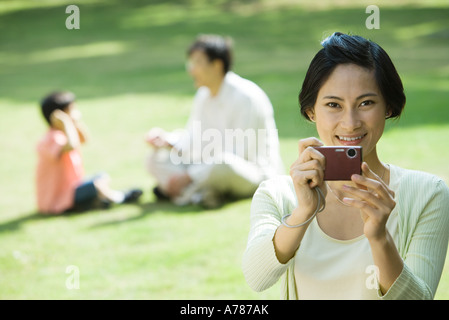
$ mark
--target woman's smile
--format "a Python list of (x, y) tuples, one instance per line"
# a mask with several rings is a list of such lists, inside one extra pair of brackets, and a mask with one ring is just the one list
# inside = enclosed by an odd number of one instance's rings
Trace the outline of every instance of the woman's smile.
[(347, 146), (353, 146), (360, 145), (367, 134), (368, 133), (363, 133), (365, 134), (351, 135), (336, 135), (336, 137), (341, 144)]

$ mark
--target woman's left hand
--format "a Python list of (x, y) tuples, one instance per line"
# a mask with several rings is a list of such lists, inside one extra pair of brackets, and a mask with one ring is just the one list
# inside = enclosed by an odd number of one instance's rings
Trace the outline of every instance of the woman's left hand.
[(386, 227), (386, 223), (390, 214), (396, 205), (394, 198), (395, 194), (380, 177), (371, 170), (365, 161), (362, 165), (362, 171), (364, 175), (353, 175), (351, 179), (358, 187), (344, 185), (342, 189), (355, 197), (351, 198), (345, 197), (342, 201), (353, 207), (360, 209), (361, 214), (364, 224), (364, 233), (368, 240), (385, 240), (387, 235)]

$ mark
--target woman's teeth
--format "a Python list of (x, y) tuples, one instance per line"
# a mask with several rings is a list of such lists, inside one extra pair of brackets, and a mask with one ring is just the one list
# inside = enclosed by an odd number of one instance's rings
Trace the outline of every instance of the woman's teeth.
[(353, 141), (361, 139), (366, 135), (360, 135), (362, 136), (354, 137), (348, 137), (338, 136), (339, 139), (345, 141)]

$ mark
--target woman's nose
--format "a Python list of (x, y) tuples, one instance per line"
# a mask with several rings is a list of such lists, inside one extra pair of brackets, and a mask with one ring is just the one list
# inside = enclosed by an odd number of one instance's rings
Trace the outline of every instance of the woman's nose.
[(359, 116), (357, 110), (346, 110), (342, 118), (340, 123), (341, 127), (349, 132), (354, 131), (359, 128), (361, 127), (362, 121), (361, 121)]

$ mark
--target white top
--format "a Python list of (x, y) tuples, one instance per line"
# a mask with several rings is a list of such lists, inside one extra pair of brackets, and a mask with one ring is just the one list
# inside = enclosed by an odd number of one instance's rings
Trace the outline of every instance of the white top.
[[(378, 287), (375, 275), (375, 269), (368, 239), (363, 235), (350, 240), (340, 240), (332, 238), (322, 231), (315, 218), (308, 228), (294, 261), (294, 273), (298, 298), (303, 300), (312, 299), (324, 299), (328, 300), (337, 299), (360, 299), (365, 300), (378, 299)], [(390, 219), (397, 225), (397, 215)]]
[(281, 278), (281, 298), (289, 299), (432, 299), (438, 286), (447, 251), (449, 232), (449, 189), (441, 178), (422, 172), (404, 169), (390, 164), (390, 187), (395, 193), (396, 205), (387, 222), (387, 227), (404, 262), (404, 269), (385, 295), (374, 288), (371, 252), (368, 242), (364, 235), (348, 241), (342, 241), (331, 238), (322, 231), (315, 219), (308, 228), (296, 255), (285, 264), (281, 264), (277, 259), (272, 240), (283, 216), (292, 212), (298, 206), (292, 179), (288, 176), (281, 176), (262, 182), (253, 198), (251, 209), (251, 226), (246, 250), (243, 257), (242, 268), (247, 282), (255, 291), (261, 291), (271, 286)]
[(217, 150), (223, 153), (228, 152), (239, 156), (259, 166), (263, 171), (267, 178), (284, 172), (280, 155), (278, 135), (275, 123), (272, 104), (263, 90), (254, 83), (230, 71), (225, 76), (217, 96), (211, 96), (208, 87), (199, 88), (194, 98), (193, 109), (186, 128), (181, 138), (175, 145), (176, 149), (181, 150), (192, 159), (199, 161), (199, 157), (206, 155), (217, 156)]
[[(335, 299), (360, 299), (364, 300), (373, 299), (378, 299), (378, 287), (375, 275), (375, 268), (368, 239), (364, 235), (348, 240), (338, 240), (326, 234), (320, 227), (318, 222), (315, 218), (308, 228), (301, 243), (301, 249), (297, 251), (294, 261), (294, 273), (298, 299), (324, 299), (328, 300)], [(393, 210), (387, 222), (387, 229), (394, 239), (398, 238), (398, 226), (397, 211)], [(394, 166), (390, 173), (390, 188), (397, 191), (398, 181), (397, 172)]]

